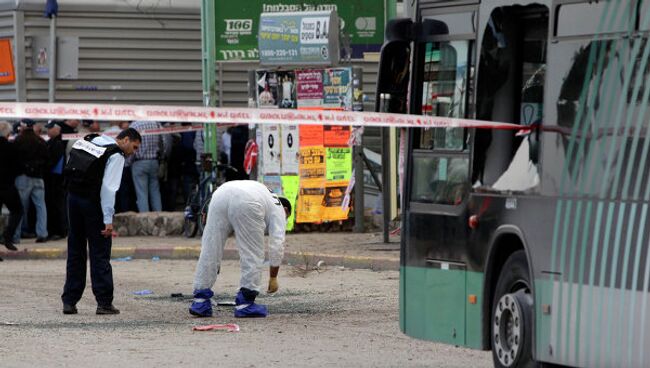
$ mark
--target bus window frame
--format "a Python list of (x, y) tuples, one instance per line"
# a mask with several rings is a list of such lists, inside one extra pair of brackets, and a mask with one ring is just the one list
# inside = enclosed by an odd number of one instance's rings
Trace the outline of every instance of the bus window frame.
[(595, 2), (592, 0), (553, 0), (551, 10), (549, 21), (551, 22), (550, 27), (549, 43), (567, 40), (572, 40), (588, 38), (591, 39), (619, 39), (629, 37), (638, 32), (639, 32), (641, 15), (640, 14), (641, 0), (629, 0), (634, 2), (637, 9), (634, 29), (630, 31), (620, 31), (596, 33), (588, 33), (577, 35), (558, 36), (558, 33), (560, 10), (562, 6), (574, 4), (589, 4)]
[[(426, 150), (416, 149), (411, 151), (410, 159), (411, 173), (408, 178), (408, 192), (405, 193), (409, 204), (409, 212), (421, 214), (438, 214), (458, 216), (464, 212), (471, 193), (471, 185), (470, 181), (471, 167), (471, 156), (465, 151), (433, 150)], [(413, 174), (412, 166), (416, 157), (429, 158), (466, 158), (468, 161), (467, 181), (468, 189), (460, 203), (456, 204), (452, 204), (430, 203), (415, 201), (411, 198), (413, 185)], [(412, 134), (408, 139), (413, 140)]]
[[(473, 135), (470, 129), (464, 128), (464, 142), (465, 148), (461, 150), (437, 149), (414, 149), (414, 131), (410, 129), (408, 133), (406, 169), (408, 174), (405, 178), (404, 197), (403, 201), (407, 204), (407, 212), (422, 214), (460, 216), (466, 209), (471, 193), (471, 181), (470, 177), (472, 168)], [(415, 156), (425, 157), (466, 158), (468, 162), (467, 184), (468, 190), (459, 204), (424, 203), (412, 201), (411, 192), (413, 185), (413, 166)], [(477, 46), (479, 19), (479, 6), (475, 2), (447, 8), (441, 8), (432, 3), (430, 7), (425, 6), (417, 10), (417, 22), (422, 22), (427, 19), (435, 19), (436, 15), (464, 13), (473, 13), (475, 32), (471, 34), (421, 35), (412, 42), (411, 70), (409, 100), (409, 113), (422, 115), (422, 103), (421, 98), (423, 91), (423, 83), (416, 82), (423, 79), (427, 43), (462, 41), (466, 41), (470, 43), (468, 51), (468, 63), (472, 60), (477, 63)], [(475, 101), (476, 91), (474, 87), (473, 96), (468, 95), (465, 101), (465, 118), (473, 118), (466, 113), (474, 109), (468, 110), (470, 101)], [(466, 89), (472, 83), (476, 83), (476, 73), (473, 82), (468, 74), (466, 82)]]

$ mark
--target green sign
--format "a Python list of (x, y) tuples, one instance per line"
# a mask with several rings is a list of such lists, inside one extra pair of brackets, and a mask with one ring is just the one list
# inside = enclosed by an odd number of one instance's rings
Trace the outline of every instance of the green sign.
[(263, 13), (279, 13), (313, 11), (336, 11), (339, 16), (342, 28), (341, 43), (344, 50), (349, 43), (351, 50), (352, 57), (362, 57), (364, 51), (379, 51), (384, 39), (384, 0), (248, 0), (243, 1), (215, 1), (216, 40), (216, 60), (220, 61), (235, 60), (259, 60), (258, 40), (260, 16)]
[(352, 150), (348, 147), (343, 148), (326, 148), (326, 178), (328, 181), (341, 180), (350, 180), (352, 168)]

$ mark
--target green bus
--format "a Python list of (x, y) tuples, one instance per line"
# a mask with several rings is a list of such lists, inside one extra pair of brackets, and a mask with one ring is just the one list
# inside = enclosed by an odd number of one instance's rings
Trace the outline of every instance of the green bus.
[(650, 198), (650, 107), (650, 0), (459, 0), (453, 1), (405, 0), (412, 9), (411, 18), (394, 20), (387, 25), (386, 41), (381, 54), (377, 93), (382, 96), (382, 111), (515, 123), (522, 126), (521, 130), (445, 128), (405, 130), (405, 165), (401, 203), (400, 328), (411, 337), (491, 351), (496, 367), (526, 367), (552, 365), (587, 367), (643, 367), (650, 358), (650, 227), (648, 213)]

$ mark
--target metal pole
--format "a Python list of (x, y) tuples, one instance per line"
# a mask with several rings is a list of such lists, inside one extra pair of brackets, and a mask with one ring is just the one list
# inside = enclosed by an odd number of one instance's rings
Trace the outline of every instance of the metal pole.
[[(390, 128), (382, 128), (381, 131), (382, 153), (382, 195), (383, 231), (383, 235), (384, 243), (389, 243), (389, 227), (391, 219), (391, 191), (393, 190), (393, 186), (391, 182), (391, 154), (391, 139)], [(380, 112), (388, 112), (391, 95), (382, 93), (380, 96)]]
[(354, 213), (355, 219), (354, 228), (354, 232), (358, 233), (362, 233), (365, 231), (364, 218), (365, 214), (364, 191), (364, 164), (362, 155), (363, 145), (357, 145), (353, 147), (353, 155), (354, 159), (353, 163), (355, 176), (354, 193)]
[[(202, 71), (203, 93), (203, 104), (207, 107), (214, 107), (216, 104), (215, 91), (216, 78), (215, 67), (216, 63), (215, 20), (215, 5), (213, 0), (202, 0), (201, 13), (202, 53)], [(204, 131), (204, 147), (206, 153), (210, 153), (215, 161), (217, 158), (217, 135), (216, 124), (206, 124)]]
[(57, 46), (56, 37), (56, 15), (52, 15), (50, 21), (50, 42), (48, 55), (49, 61), (49, 68), (48, 75), (49, 79), (48, 88), (48, 101), (51, 103), (55, 101), (56, 81), (56, 58), (56, 44)]
[(386, 13), (385, 11), (386, 17), (386, 21), (397, 18), (397, 0), (386, 0)]

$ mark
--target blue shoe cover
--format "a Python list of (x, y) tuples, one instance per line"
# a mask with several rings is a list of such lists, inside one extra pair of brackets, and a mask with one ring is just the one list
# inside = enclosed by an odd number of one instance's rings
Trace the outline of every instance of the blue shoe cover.
[(251, 303), (253, 304), (240, 304), (235, 307), (234, 316), (237, 318), (243, 318), (266, 317), (268, 314), (268, 310), (266, 305)]
[(254, 302), (247, 301), (244, 297), (242, 292), (240, 289), (237, 294), (235, 300), (235, 305), (237, 306), (245, 304), (250, 304)]
[(210, 298), (214, 295), (211, 289), (203, 289), (199, 290), (194, 290), (194, 300), (189, 309), (189, 313), (195, 316), (202, 317), (211, 317), (213, 313), (212, 312), (212, 306)]

